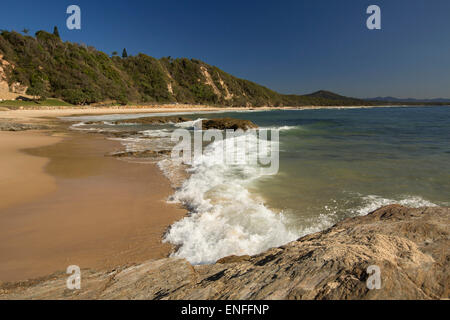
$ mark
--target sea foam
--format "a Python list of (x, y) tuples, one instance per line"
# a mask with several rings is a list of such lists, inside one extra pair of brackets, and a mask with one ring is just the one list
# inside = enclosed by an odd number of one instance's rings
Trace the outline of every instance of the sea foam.
[(351, 215), (361, 216), (366, 215), (384, 206), (394, 204), (399, 204), (404, 206), (413, 208), (426, 207), (433, 207), (437, 205), (421, 197), (417, 196), (405, 196), (400, 199), (390, 199), (375, 195), (362, 196), (363, 203), (360, 207), (356, 208), (350, 210)]
[(181, 203), (190, 211), (188, 216), (172, 225), (170, 229), (165, 236), (164, 241), (177, 245), (178, 249), (172, 256), (185, 258), (190, 262), (194, 264), (212, 263), (224, 256), (233, 255), (256, 254), (272, 247), (284, 244), (297, 238), (297, 234), (288, 228), (283, 214), (274, 212), (264, 205), (263, 200), (251, 193), (248, 189), (252, 182), (265, 176), (265, 171), (257, 164), (246, 162), (239, 164), (225, 163), (222, 158), (224, 147), (228, 139), (235, 140), (237, 146), (241, 145), (238, 140), (247, 139), (246, 150), (235, 149), (236, 154), (250, 154), (258, 151), (259, 138), (254, 135), (243, 135), (215, 142), (206, 147), (201, 157), (196, 159), (189, 170), (191, 174), (178, 191), (172, 196), (171, 201)]

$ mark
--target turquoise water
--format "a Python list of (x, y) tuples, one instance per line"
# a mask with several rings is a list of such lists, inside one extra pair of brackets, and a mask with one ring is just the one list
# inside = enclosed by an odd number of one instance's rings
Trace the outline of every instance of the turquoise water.
[(386, 108), (354, 109), (326, 109), (222, 114), (211, 117), (232, 117), (252, 120), (261, 127), (280, 128), (280, 169), (277, 175), (262, 178), (250, 186), (252, 191), (262, 195), (267, 205), (277, 211), (283, 211), (290, 219), (293, 224), (311, 226), (318, 223), (336, 222), (346, 217), (366, 213), (384, 204), (396, 202), (411, 206), (432, 205), (449, 205), (450, 199), (450, 107), (390, 107)]
[[(279, 130), (280, 166), (278, 173), (271, 175), (260, 175), (255, 167), (216, 165), (212, 161), (221, 145), (214, 143), (206, 147), (203, 160), (189, 168), (191, 176), (174, 194), (170, 200), (184, 204), (190, 211), (189, 216), (174, 224), (166, 236), (166, 240), (178, 246), (178, 251), (174, 255), (186, 258), (193, 263), (208, 263), (231, 254), (255, 254), (273, 246), (281, 245), (300, 236), (323, 229), (347, 217), (366, 214), (386, 204), (397, 203), (413, 207), (436, 205), (448, 206), (450, 202), (450, 107), (391, 107), (387, 108), (291, 110), (184, 115), (192, 119), (231, 117), (251, 120), (263, 128)], [(142, 149), (169, 146), (170, 134), (175, 126), (138, 126), (144, 133), (133, 141), (126, 140), (127, 147)], [(130, 126), (115, 126), (115, 130), (129, 130)], [(160, 162), (162, 168), (169, 168), (167, 159)], [(126, 116), (120, 115), (101, 118), (105, 120)]]
[(270, 206), (288, 213), (299, 221), (323, 214), (328, 214), (335, 221), (351, 215), (364, 213), (385, 203), (398, 202), (413, 206), (426, 205), (430, 203), (441, 205), (448, 205), (450, 198), (450, 107), (413, 108), (387, 108), (299, 111), (275, 112), (265, 115), (256, 115), (254, 120), (263, 126), (292, 126), (292, 128), (280, 132), (280, 170), (278, 174), (258, 182), (255, 187), (263, 195)]

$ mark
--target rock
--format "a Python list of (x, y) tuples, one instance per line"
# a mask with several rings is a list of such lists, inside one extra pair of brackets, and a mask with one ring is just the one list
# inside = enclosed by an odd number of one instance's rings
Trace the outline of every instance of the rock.
[(49, 127), (44, 125), (23, 124), (20, 123), (4, 122), (0, 122), (0, 131), (16, 131), (35, 130), (42, 130), (49, 129)]
[[(99, 132), (108, 137), (119, 138), (127, 138), (135, 136), (139, 134), (139, 131), (135, 130), (132, 130), (128, 131), (120, 131), (116, 132), (112, 131), (107, 131)], [(151, 137), (146, 137), (149, 138)]]
[(143, 151), (137, 151), (121, 152), (110, 154), (111, 156), (120, 158), (125, 157), (145, 158), (148, 157), (157, 157), (165, 155), (169, 155), (171, 154), (171, 150), (157, 150), (159, 151), (151, 150), (145, 150)]
[(216, 263), (221, 264), (235, 263), (237, 262), (246, 261), (250, 260), (251, 257), (247, 255), (241, 256), (232, 255), (232, 256), (225, 257), (218, 260)]
[(202, 120), (202, 128), (203, 130), (214, 129), (222, 130), (231, 129), (236, 130), (240, 129), (245, 131), (249, 129), (259, 128), (258, 127), (258, 126), (252, 122), (248, 120), (235, 119), (231, 118), (220, 118), (216, 119)]
[[(173, 116), (169, 116), (163, 117), (156, 116), (154, 117), (148, 117), (132, 119), (125, 119), (114, 121), (109, 121), (115, 124), (134, 124), (151, 125), (166, 124), (177, 123), (189, 121), (191, 120), (187, 118)], [(87, 125), (100, 125), (104, 124), (104, 121), (89, 121), (84, 123)]]
[(114, 123), (117, 124), (135, 123), (140, 124), (158, 124), (177, 123), (191, 121), (191, 119), (186, 118), (182, 117), (172, 116), (169, 116), (165, 117), (149, 117), (133, 119), (127, 119), (115, 121)]
[[(82, 271), (82, 289), (74, 291), (66, 290), (66, 275), (62, 274), (40, 279), (17, 283), (5, 283), (0, 285), (0, 299), (448, 299), (450, 295), (450, 251), (449, 208), (436, 207), (412, 209), (397, 205), (391, 205), (379, 209), (366, 216), (347, 219), (324, 231), (309, 235), (278, 248), (274, 248), (256, 256), (228, 257), (219, 260), (217, 264), (192, 266), (186, 260), (170, 258), (148, 262), (138, 265), (126, 266), (107, 272)], [(381, 273), (381, 289), (369, 290), (366, 285), (367, 269), (371, 265), (379, 266)]]

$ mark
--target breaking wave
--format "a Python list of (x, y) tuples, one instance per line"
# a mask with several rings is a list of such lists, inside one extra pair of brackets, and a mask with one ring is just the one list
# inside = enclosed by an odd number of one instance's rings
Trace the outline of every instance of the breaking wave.
[(178, 246), (178, 250), (172, 256), (185, 258), (190, 262), (194, 264), (212, 263), (225, 256), (232, 255), (256, 254), (274, 246), (279, 246), (297, 238), (296, 232), (290, 230), (283, 214), (274, 212), (265, 205), (262, 199), (251, 193), (248, 188), (252, 182), (265, 176), (265, 171), (257, 164), (246, 163), (242, 164), (227, 164), (222, 159), (224, 147), (228, 139), (234, 139), (238, 146), (241, 139), (248, 139), (249, 143), (245, 151), (236, 148), (235, 152), (241, 155), (243, 151), (247, 155), (258, 152), (259, 138), (255, 135), (243, 135), (212, 143), (206, 147), (200, 159), (196, 159), (189, 170), (191, 174), (170, 200), (173, 202), (181, 203), (191, 211), (188, 216), (172, 225), (164, 240)]
[(350, 214), (360, 216), (366, 215), (378, 209), (383, 206), (394, 204), (399, 204), (404, 206), (413, 208), (426, 207), (432, 207), (437, 205), (429, 201), (417, 196), (406, 196), (400, 199), (389, 199), (385, 198), (375, 195), (370, 195), (362, 197), (363, 203), (361, 206), (350, 210)]

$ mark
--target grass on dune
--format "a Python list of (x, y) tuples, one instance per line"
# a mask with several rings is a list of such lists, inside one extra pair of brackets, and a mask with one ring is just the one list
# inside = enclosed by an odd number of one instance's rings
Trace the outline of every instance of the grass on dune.
[(46, 100), (38, 101), (28, 101), (14, 100), (10, 100), (0, 101), (0, 106), (5, 107), (10, 107), (14, 108), (19, 107), (31, 107), (36, 106), (34, 107), (45, 106), (72, 106), (72, 105), (68, 103), (58, 99), (44, 99)]

